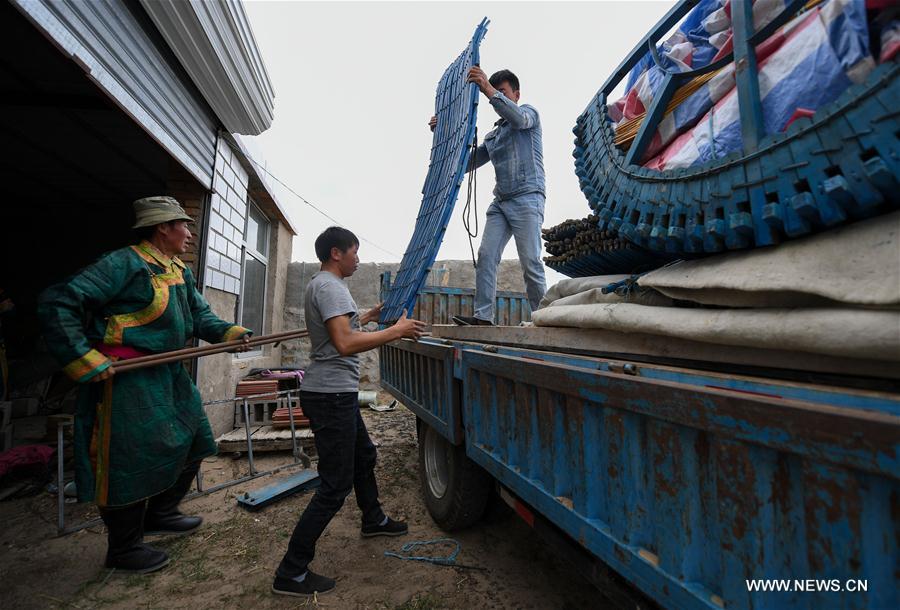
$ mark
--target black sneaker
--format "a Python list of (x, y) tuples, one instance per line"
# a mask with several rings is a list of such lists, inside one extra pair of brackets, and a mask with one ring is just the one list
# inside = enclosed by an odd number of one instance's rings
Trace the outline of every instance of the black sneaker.
[(388, 517), (387, 522), (383, 525), (363, 525), (361, 532), (362, 537), (389, 536), (400, 536), (408, 533), (408, 524), (404, 521), (396, 521)]
[(169, 563), (169, 556), (165, 552), (145, 544), (140, 543), (124, 551), (121, 551), (113, 555), (108, 553), (105, 564), (106, 568), (113, 568), (121, 572), (125, 572), (143, 574), (153, 572), (163, 568)]
[(276, 576), (272, 585), (271, 591), (276, 594), (300, 597), (305, 597), (315, 595), (319, 595), (331, 591), (335, 586), (335, 580), (321, 575), (316, 574), (309, 569), (303, 581), (299, 582), (293, 579)]
[(456, 315), (451, 318), (454, 323), (461, 326), (494, 326), (493, 321), (484, 320), (471, 316), (466, 316)]

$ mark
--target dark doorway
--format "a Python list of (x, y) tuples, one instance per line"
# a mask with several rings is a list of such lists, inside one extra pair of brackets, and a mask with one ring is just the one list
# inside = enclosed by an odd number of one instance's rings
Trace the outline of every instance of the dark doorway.
[[(9, 3), (3, 1), (0, 5), (0, 124), (5, 160), (0, 166), (0, 182), (3, 194), (0, 221), (0, 246), (3, 259), (0, 288), (14, 302), (14, 311), (3, 316), (3, 333), (10, 362), (11, 386), (45, 374), (52, 369), (40, 348), (38, 323), (34, 314), (37, 295), (47, 286), (62, 279), (109, 251), (135, 242), (131, 201), (141, 197), (166, 193), (173, 180), (184, 186), (185, 173), (163, 148), (95, 86), (79, 65), (64, 55)], [(187, 190), (205, 195), (205, 189), (194, 181)]]

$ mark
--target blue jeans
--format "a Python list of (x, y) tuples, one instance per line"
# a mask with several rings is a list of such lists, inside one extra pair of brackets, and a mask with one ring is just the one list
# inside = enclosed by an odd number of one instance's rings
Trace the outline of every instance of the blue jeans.
[(529, 193), (506, 200), (495, 200), (488, 208), (482, 241), (479, 249), (476, 273), (476, 290), (474, 308), (475, 317), (484, 320), (493, 321), (496, 296), (496, 275), (503, 251), (510, 238), (514, 236), (520, 263), (522, 267), (528, 298), (532, 311), (536, 310), (546, 290), (544, 267), (542, 260), (541, 226), (543, 222), (545, 197), (539, 193)]
[(363, 525), (381, 524), (385, 517), (380, 505), (374, 471), (376, 460), (376, 449), (370, 438), (360, 414), (357, 393), (318, 393), (300, 391), (300, 399), (304, 414), (310, 421), (318, 454), (318, 472), (321, 483), (296, 525), (289, 543), (287, 551), (276, 572), (279, 577), (291, 578), (303, 574), (314, 557), (316, 542), (330, 521), (340, 509), (351, 490), (355, 491), (357, 504), (362, 512)]

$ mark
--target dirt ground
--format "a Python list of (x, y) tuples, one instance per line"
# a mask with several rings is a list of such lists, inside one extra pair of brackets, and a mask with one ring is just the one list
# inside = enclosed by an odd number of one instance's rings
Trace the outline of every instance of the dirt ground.
[[(271, 608), (308, 607), (363, 609), (507, 608), (512, 609), (600, 608), (609, 607), (595, 588), (549, 551), (529, 527), (513, 515), (492, 524), (482, 524), (452, 535), (462, 546), (457, 562), (476, 569), (444, 567), (383, 556), (385, 550), (399, 551), (403, 542), (428, 540), (448, 536), (432, 522), (420, 498), (414, 414), (402, 407), (386, 413), (363, 410), (372, 438), (379, 446), (378, 478), (382, 502), (388, 514), (409, 521), (410, 533), (407, 537), (363, 539), (359, 535), (360, 515), (352, 495), (320, 539), (313, 569), (338, 579), (337, 589), (319, 598), (307, 600), (273, 595), (270, 590), (273, 575), (297, 519), (311, 496), (311, 492), (293, 496), (254, 513), (237, 506), (236, 498), (248, 490), (259, 488), (284, 475), (271, 475), (184, 502), (184, 511), (205, 517), (203, 528), (188, 537), (147, 539), (168, 551), (173, 561), (163, 571), (144, 576), (118, 574), (102, 567), (106, 545), (102, 525), (60, 538), (56, 537), (56, 499), (49, 494), (0, 503), (0, 608)], [(222, 455), (204, 461), (204, 486), (210, 486), (248, 472), (247, 460)], [(260, 471), (291, 461), (288, 453), (257, 455), (256, 466)], [(67, 524), (72, 525), (96, 514), (90, 506), (66, 505)], [(435, 549), (447, 555), (451, 548)]]

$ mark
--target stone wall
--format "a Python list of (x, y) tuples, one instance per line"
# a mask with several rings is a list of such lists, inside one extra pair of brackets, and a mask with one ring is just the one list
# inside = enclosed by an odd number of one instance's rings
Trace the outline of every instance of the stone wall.
[[(287, 269), (287, 286), (284, 303), (284, 330), (306, 327), (303, 305), (303, 296), (310, 278), (320, 267), (320, 263), (292, 262)], [(379, 302), (380, 275), (388, 270), (395, 276), (400, 263), (362, 263), (354, 274), (345, 281), (360, 311), (364, 312)], [(453, 287), (474, 288), (474, 268), (471, 261), (459, 260), (435, 262), (427, 284)], [(524, 281), (518, 260), (505, 260), (499, 265), (497, 290), (524, 292)], [(360, 388), (364, 390), (379, 389), (378, 358), (377, 349), (360, 355)], [(308, 364), (310, 345), (308, 339), (283, 343), (282, 365), (304, 367)], [(375, 325), (371, 323), (370, 328), (374, 329)]]

